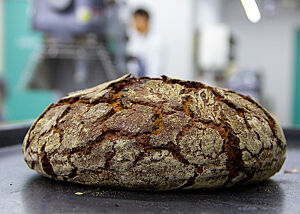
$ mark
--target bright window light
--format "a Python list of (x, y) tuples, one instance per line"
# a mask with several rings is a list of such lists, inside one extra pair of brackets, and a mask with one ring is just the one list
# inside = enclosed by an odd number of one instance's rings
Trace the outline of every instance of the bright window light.
[(241, 0), (243, 6), (247, 16), (250, 22), (255, 23), (259, 22), (261, 18), (261, 15), (259, 9), (255, 0)]

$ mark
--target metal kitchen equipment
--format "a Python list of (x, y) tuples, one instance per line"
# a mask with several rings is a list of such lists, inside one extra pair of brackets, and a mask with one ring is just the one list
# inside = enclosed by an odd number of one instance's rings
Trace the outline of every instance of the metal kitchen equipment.
[(125, 58), (126, 32), (126, 26), (120, 20), (118, 11), (121, 6), (119, 3), (113, 1), (95, 0), (34, 0), (32, 3), (32, 24), (34, 29), (44, 33), (43, 45), (38, 52), (34, 53), (25, 73), (26, 85), (33, 89), (48, 89), (57, 91), (60, 96), (74, 90), (90, 87), (109, 80), (114, 79), (126, 73)]

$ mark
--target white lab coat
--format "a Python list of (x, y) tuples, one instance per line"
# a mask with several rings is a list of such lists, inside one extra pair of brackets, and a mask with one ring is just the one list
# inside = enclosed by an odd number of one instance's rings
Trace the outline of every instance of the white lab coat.
[(163, 67), (165, 60), (164, 62), (165, 57), (163, 55), (163, 45), (160, 37), (158, 33), (153, 32), (149, 32), (145, 35), (143, 35), (135, 31), (132, 31), (129, 36), (129, 41), (127, 45), (127, 53), (132, 56), (139, 58), (143, 63), (145, 68), (145, 76), (152, 77), (152, 78), (159, 77), (164, 74), (163, 73)]

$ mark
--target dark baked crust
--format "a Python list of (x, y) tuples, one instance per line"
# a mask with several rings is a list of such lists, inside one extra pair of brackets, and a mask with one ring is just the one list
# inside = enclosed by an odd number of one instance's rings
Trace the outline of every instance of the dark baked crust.
[(197, 188), (217, 188), (264, 180), (278, 172), (285, 160), (286, 142), (281, 128), (269, 113), (252, 99), (229, 90), (210, 87), (198, 82), (176, 80), (165, 77), (161, 79), (137, 78), (127, 75), (119, 79), (85, 90), (72, 93), (55, 104), (50, 105), (35, 122), (28, 132), (24, 140), (23, 149), (25, 160), (29, 167), (48, 177), (60, 180), (95, 185), (131, 189), (154, 190), (163, 190)]

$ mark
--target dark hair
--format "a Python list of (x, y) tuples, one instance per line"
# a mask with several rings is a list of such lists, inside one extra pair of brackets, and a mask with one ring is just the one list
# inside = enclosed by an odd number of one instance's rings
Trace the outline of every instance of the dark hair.
[(142, 8), (138, 8), (140, 9), (136, 9), (133, 14), (135, 16), (142, 16), (146, 18), (146, 19), (150, 19), (150, 15), (148, 11)]

